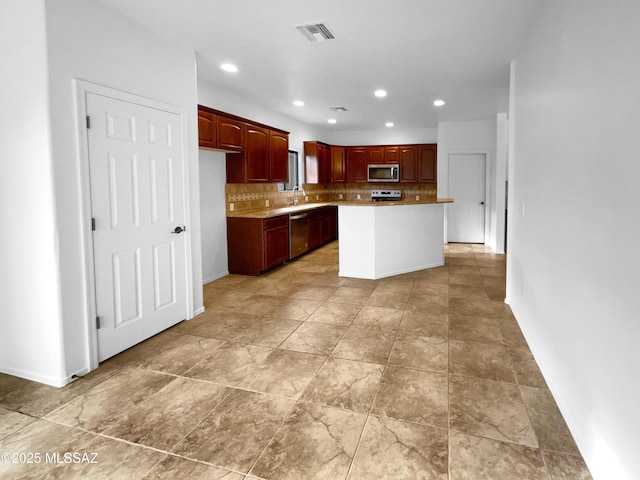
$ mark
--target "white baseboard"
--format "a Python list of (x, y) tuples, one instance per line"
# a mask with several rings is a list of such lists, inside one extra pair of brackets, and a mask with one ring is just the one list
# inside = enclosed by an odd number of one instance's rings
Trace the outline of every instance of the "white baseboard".
[(213, 281), (226, 276), (229, 275), (229, 272), (227, 271), (217, 274), (215, 274), (205, 279), (203, 279), (203, 285), (205, 285)]
[(0, 372), (9, 375), (32, 381), (40, 383), (59, 388), (63, 387), (74, 380), (72, 376), (64, 377), (54, 377), (46, 375), (42, 375), (37, 373), (19, 369), (5, 368), (1, 368)]

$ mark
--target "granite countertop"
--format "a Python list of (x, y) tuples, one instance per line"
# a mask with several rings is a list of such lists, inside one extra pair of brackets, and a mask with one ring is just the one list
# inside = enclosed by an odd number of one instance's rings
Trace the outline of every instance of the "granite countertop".
[(227, 212), (227, 217), (244, 218), (268, 218), (311, 210), (328, 206), (372, 206), (376, 207), (406, 205), (433, 204), (452, 203), (454, 198), (438, 198), (434, 200), (409, 201), (405, 200), (397, 201), (382, 201), (376, 202), (370, 201), (345, 201), (323, 202), (309, 203), (286, 207), (267, 209), (255, 210), (243, 212)]

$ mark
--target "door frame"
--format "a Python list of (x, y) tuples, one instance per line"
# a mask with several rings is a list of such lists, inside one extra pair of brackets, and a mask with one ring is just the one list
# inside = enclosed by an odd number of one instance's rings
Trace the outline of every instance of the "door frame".
[[(493, 206), (491, 194), (491, 177), (492, 163), (490, 150), (484, 149), (463, 149), (461, 150), (451, 150), (447, 151), (446, 164), (446, 174), (447, 196), (450, 196), (450, 157), (453, 155), (484, 155), (485, 159), (485, 198), (484, 227), (484, 239), (483, 244), (488, 245), (490, 238), (489, 214)], [(448, 243), (448, 205), (446, 205), (445, 220), (445, 243)]]
[(84, 300), (86, 307), (86, 342), (89, 368), (87, 372), (98, 368), (98, 337), (96, 321), (97, 313), (95, 287), (95, 272), (92, 224), (91, 181), (89, 162), (89, 148), (86, 121), (87, 116), (86, 95), (90, 93), (109, 97), (119, 100), (165, 111), (179, 116), (182, 130), (183, 182), (183, 194), (184, 216), (186, 226), (185, 239), (186, 310), (185, 315), (187, 319), (193, 318), (193, 290), (191, 236), (190, 187), (188, 160), (188, 132), (187, 109), (82, 80), (75, 79), (78, 145), (78, 156), (80, 160), (81, 192), (81, 216), (83, 220), (82, 236), (83, 274), (85, 287)]

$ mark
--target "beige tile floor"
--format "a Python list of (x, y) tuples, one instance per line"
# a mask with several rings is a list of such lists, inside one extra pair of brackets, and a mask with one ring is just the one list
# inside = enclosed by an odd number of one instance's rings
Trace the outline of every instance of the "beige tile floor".
[[(505, 257), (488, 253), (483, 246), (447, 245), (446, 266), (375, 281), (341, 278), (337, 274), (337, 241), (258, 278), (229, 275), (204, 287), (206, 312), (106, 361), (96, 371), (61, 390), (0, 374), (0, 452), (22, 453), (27, 464), (0, 463), (0, 478), (39, 479), (295, 479), (451, 479), (550, 480), (591, 478), (509, 308), (504, 303)], [(78, 452), (81, 463), (47, 463), (45, 453)], [(80, 455), (97, 453), (94, 464)]]

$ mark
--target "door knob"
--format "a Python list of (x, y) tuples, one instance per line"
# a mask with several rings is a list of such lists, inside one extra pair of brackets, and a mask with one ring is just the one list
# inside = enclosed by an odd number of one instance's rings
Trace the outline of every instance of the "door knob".
[(486, 203), (483, 201), (482, 201), (478, 204), (483, 205)]
[(173, 234), (179, 234), (183, 232), (184, 231), (186, 231), (186, 227), (184, 226), (181, 227), (179, 226), (175, 228), (174, 231), (170, 232)]

